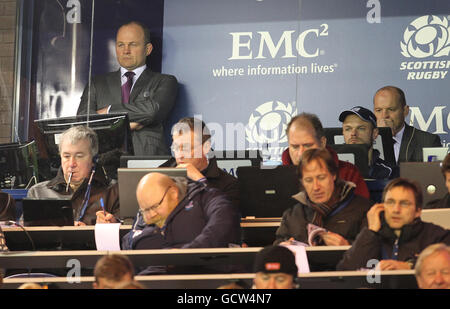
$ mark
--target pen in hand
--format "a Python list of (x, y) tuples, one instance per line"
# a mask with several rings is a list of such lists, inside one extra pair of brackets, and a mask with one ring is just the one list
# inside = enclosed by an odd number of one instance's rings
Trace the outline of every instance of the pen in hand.
[(100, 200), (101, 208), (102, 206), (104, 216), (106, 217), (106, 213), (103, 199), (101, 196)]

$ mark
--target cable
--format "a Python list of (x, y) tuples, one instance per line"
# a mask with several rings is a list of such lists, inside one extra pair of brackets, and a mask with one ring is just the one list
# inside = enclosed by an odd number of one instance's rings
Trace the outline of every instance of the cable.
[(16, 226), (20, 228), (24, 231), (28, 238), (32, 246), (32, 250), (35, 251), (36, 251), (36, 247), (34, 242), (27, 230), (21, 225), (15, 222), (15, 221), (10, 220), (6, 222), (12, 225)]
[(92, 73), (92, 69), (93, 39), (94, 18), (95, 4), (95, 0), (92, 0), (91, 30), (90, 42), (89, 61), (89, 65), (88, 86), (88, 92), (87, 113), (87, 122), (86, 124), (88, 128), (89, 126), (90, 111), (91, 95), (91, 84), (92, 76), (91, 78)]
[(416, 128), (415, 130), (415, 127), (413, 127), (413, 131), (407, 145), (405, 155), (405, 162), (408, 162), (408, 157), (409, 147), (412, 140), (414, 136)]
[(32, 176), (30, 179), (30, 180), (26, 186), (25, 189), (29, 189), (30, 183), (31, 185), (32, 180), (34, 180), (34, 183), (37, 184), (37, 180), (36, 176)]

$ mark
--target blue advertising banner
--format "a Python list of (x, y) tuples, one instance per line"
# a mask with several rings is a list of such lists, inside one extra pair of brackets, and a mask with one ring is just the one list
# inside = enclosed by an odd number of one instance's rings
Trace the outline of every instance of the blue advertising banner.
[(449, 139), (450, 55), (450, 1), (397, 1), (349, 0), (341, 1), (307, 0), (258, 1), (252, 0), (190, 0), (186, 6), (184, 1), (166, 0), (164, 10), (164, 45), (163, 70), (177, 76), (182, 86), (177, 108), (172, 120), (188, 115), (198, 115), (217, 133), (214, 141), (216, 149), (243, 149), (268, 145), (273, 157), (278, 157), (287, 146), (286, 125), (293, 116), (301, 112), (317, 113), (325, 127), (342, 126), (337, 117), (341, 111), (359, 105), (372, 109), (375, 90), (387, 85), (394, 85), (404, 90), (410, 111), (407, 121), (418, 128), (440, 135), (443, 145), (450, 145)]

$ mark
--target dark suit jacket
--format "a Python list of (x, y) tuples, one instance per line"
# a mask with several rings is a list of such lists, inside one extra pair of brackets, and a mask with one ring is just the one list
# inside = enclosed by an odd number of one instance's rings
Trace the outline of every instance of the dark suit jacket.
[(420, 130), (408, 125), (405, 122), (405, 127), (400, 148), (399, 157), (398, 162), (423, 162), (423, 154), (422, 147), (442, 147), (441, 141), (439, 136), (437, 135)]
[[(96, 111), (111, 105), (110, 113), (119, 112), (128, 112), (130, 122), (137, 122), (145, 126), (140, 130), (132, 131), (132, 136), (134, 151), (134, 155), (161, 155), (169, 153), (165, 142), (163, 124), (175, 103), (178, 85), (176, 78), (171, 75), (163, 74), (152, 72), (148, 67), (135, 83), (131, 93), (129, 103), (124, 105), (121, 101), (121, 85), (120, 70), (97, 76), (92, 79), (91, 84), (91, 92), (90, 113), (95, 113)], [(87, 114), (88, 88), (87, 86), (82, 95), (80, 104), (77, 113), (79, 115)]]

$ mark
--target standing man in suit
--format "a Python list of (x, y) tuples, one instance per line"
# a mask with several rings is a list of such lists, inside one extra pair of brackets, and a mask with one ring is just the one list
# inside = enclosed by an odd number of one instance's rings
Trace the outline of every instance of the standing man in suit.
[(406, 124), (405, 119), (409, 112), (409, 107), (406, 103), (405, 94), (401, 89), (393, 86), (385, 86), (376, 92), (373, 99), (374, 107), (374, 114), (376, 115), (378, 127), (391, 127), (394, 143), (394, 152), (397, 163), (402, 162), (414, 161), (419, 162), (423, 161), (422, 147), (442, 147), (441, 141), (439, 136), (415, 128)]
[[(139, 22), (132, 21), (119, 27), (116, 38), (116, 56), (121, 68), (117, 71), (94, 77), (91, 82), (89, 112), (101, 114), (120, 112), (127, 112), (129, 117), (135, 155), (159, 155), (168, 153), (168, 148), (164, 140), (164, 132), (163, 123), (175, 104), (178, 84), (174, 76), (153, 72), (146, 65), (146, 57), (151, 54), (153, 47), (150, 41), (150, 36), (148, 28)], [(83, 93), (77, 113), (78, 115), (87, 114), (89, 90), (87, 85)]]

